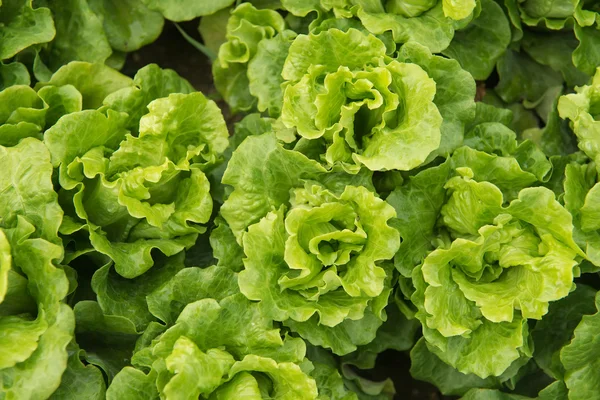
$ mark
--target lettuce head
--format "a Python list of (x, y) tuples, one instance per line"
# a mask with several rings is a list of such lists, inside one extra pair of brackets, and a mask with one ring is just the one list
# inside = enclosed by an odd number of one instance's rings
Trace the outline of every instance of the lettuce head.
[(283, 67), (284, 89), (281, 121), (286, 128), (294, 130), (300, 136), (295, 148), (323, 161), (327, 165), (341, 164), (349, 171), (356, 171), (362, 164), (372, 171), (391, 170), (410, 170), (440, 155), (445, 155), (459, 145), (464, 133), (464, 126), (474, 117), (475, 107), (473, 100), (474, 82), (471, 76), (455, 61), (432, 55), (426, 48), (415, 43), (404, 45), (395, 60), (387, 56), (384, 43), (374, 36), (355, 29), (344, 31), (334, 28), (316, 34), (300, 35), (293, 41)]
[(366, 171), (356, 175), (327, 170), (318, 163), (295, 151), (284, 149), (272, 132), (249, 137), (234, 151), (222, 181), (234, 189), (221, 208), (221, 213), (245, 252), (244, 268), (239, 277), (240, 290), (248, 299), (259, 301), (268, 316), (287, 325), (311, 343), (329, 348), (338, 354), (344, 354), (373, 339), (377, 329), (386, 318), (384, 310), (391, 288), (391, 264), (385, 262), (393, 257), (399, 246), (399, 234), (387, 224), (395, 215), (393, 208), (371, 192), (370, 174)]

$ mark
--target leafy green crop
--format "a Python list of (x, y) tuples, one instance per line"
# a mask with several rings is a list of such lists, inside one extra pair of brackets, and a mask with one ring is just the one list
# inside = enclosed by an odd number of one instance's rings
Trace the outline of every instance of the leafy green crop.
[[(595, 0), (226, 0), (0, 0), (0, 400), (131, 400), (178, 399), (383, 400), (416, 398), (600, 400), (600, 284), (600, 8)], [(152, 64), (137, 67), (149, 54), (186, 75)], [(176, 60), (160, 59), (167, 45), (180, 52)], [(194, 54), (185, 40), (205, 54)], [(189, 27), (198, 23), (199, 38)]]

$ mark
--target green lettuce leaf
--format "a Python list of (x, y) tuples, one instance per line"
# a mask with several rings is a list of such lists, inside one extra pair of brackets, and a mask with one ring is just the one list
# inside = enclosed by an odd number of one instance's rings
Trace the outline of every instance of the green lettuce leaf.
[(61, 87), (67, 85), (71, 85), (77, 89), (81, 94), (83, 101), (83, 109), (95, 109), (100, 107), (107, 96), (112, 93), (120, 89), (131, 85), (132, 79), (107, 66), (97, 63), (94, 64), (80, 61), (75, 61), (66, 64), (53, 74), (48, 82), (40, 83), (36, 84), (36, 89), (41, 90), (42, 87), (50, 85)]
[[(585, 74), (589, 75), (593, 75), (600, 64), (600, 52), (597, 47), (600, 46), (600, 34), (598, 31), (598, 21), (595, 27), (584, 26), (583, 23), (580, 25), (575, 25), (574, 29), (575, 35), (579, 41), (579, 46), (573, 51), (572, 58), (574, 65)], [(597, 21), (599, 20), (599, 13), (596, 11), (594, 16)]]
[(570, 86), (586, 84), (593, 72), (584, 72), (575, 67), (576, 63), (572, 59), (579, 44), (575, 35), (571, 32), (544, 32), (526, 31), (522, 42), (523, 48), (535, 61), (543, 65), (550, 66), (553, 70), (561, 73), (567, 85)]
[(598, 103), (598, 89), (600, 85), (600, 74), (596, 73), (591, 85), (576, 88), (576, 93), (563, 96), (559, 99), (558, 108), (561, 117), (568, 120), (578, 140), (578, 147), (595, 163), (585, 164), (572, 163), (566, 167), (564, 184), (565, 196), (565, 205), (573, 216), (575, 227), (575, 238), (579, 245), (585, 249), (588, 259), (597, 266), (600, 265), (600, 227), (598, 223), (600, 216), (600, 210), (596, 205), (600, 191), (598, 183), (598, 167), (600, 160), (600, 124), (596, 119)]
[(52, 125), (62, 116), (71, 112), (80, 111), (82, 106), (81, 94), (71, 85), (67, 85), (59, 87), (53, 86), (47, 86), (40, 88), (38, 92), (28, 86), (22, 85), (14, 85), (0, 92), (0, 100), (3, 104), (0, 111), (0, 119), (3, 123), (0, 127), (0, 144), (6, 146), (14, 146), (23, 139), (29, 137), (41, 139), (44, 128)]
[(87, 362), (100, 368), (107, 375), (109, 384), (113, 378), (124, 366), (128, 365), (137, 339), (139, 335), (131, 321), (121, 316), (106, 314), (95, 301), (79, 301), (74, 307), (76, 326), (75, 333), (77, 341), (85, 351), (85, 358)]
[(562, 348), (569, 343), (573, 336), (573, 331), (580, 322), (584, 315), (594, 314), (596, 310), (595, 305), (596, 290), (584, 285), (578, 284), (576, 290), (563, 299), (551, 304), (548, 313), (545, 318), (537, 322), (532, 332), (532, 336), (535, 345), (534, 358), (536, 362), (548, 375), (560, 380), (564, 380), (565, 370), (560, 358)]
[(13, 367), (0, 370), (0, 378), (4, 382), (11, 382), (4, 385), (0, 393), (8, 397), (23, 399), (48, 398), (59, 387), (63, 373), (67, 367), (67, 347), (72, 338), (74, 325), (73, 312), (66, 304), (57, 304), (58, 308), (54, 320), (40, 337), (36, 349), (27, 360), (19, 363)]
[[(303, 179), (315, 179), (318, 175), (327, 172), (320, 165), (297, 152), (286, 150), (278, 143), (276, 138), (273, 134), (248, 137), (238, 149), (233, 154), (223, 177), (222, 183), (235, 188), (221, 208), (221, 212), (239, 243), (244, 231), (251, 225), (256, 223), (272, 210), (276, 209), (289, 200), (289, 193), (292, 188), (300, 186)], [(293, 168), (285, 168), (286, 165), (293, 165)], [(268, 174), (261, 174), (264, 169)], [(252, 199), (251, 203), (245, 199)]]
[(496, 92), (505, 102), (510, 103), (525, 100), (534, 104), (540, 101), (548, 89), (562, 85), (563, 79), (561, 74), (548, 66), (538, 63), (525, 52), (519, 52), (509, 49), (504, 54), (499, 60), (497, 66), (499, 77), (499, 82), (496, 88)]
[[(450, 163), (447, 162), (439, 166), (426, 169), (415, 175), (404, 185), (398, 187), (385, 199), (396, 210), (397, 218), (394, 225), (399, 231), (402, 239), (399, 250), (395, 256), (394, 261), (396, 267), (403, 276), (410, 277), (414, 267), (420, 264), (424, 258), (434, 247), (434, 240), (437, 235), (436, 224), (442, 207), (445, 201), (445, 184), (451, 175)], [(414, 224), (415, 220), (419, 220), (419, 224)]]
[(218, 52), (221, 45), (227, 41), (226, 37), (227, 23), (231, 12), (231, 8), (225, 8), (210, 15), (205, 16), (200, 19), (198, 30), (203, 40), (203, 42), (207, 49), (216, 55)]
[(185, 305), (203, 298), (211, 298), (219, 301), (229, 296), (239, 293), (237, 277), (230, 269), (216, 266), (201, 269), (195, 267), (182, 269), (170, 279), (155, 289), (146, 296), (147, 307), (154, 316), (167, 324), (172, 325), (182, 311)]
[(35, 232), (34, 237), (56, 244), (60, 243), (57, 234), (62, 220), (63, 212), (59, 206), (52, 182), (52, 166), (49, 153), (41, 141), (31, 138), (26, 138), (14, 147), (0, 147), (0, 166), (4, 172), (0, 180), (0, 186), (4, 188), (0, 196), (0, 207), (3, 211), (3, 217), (0, 223), (0, 227), (8, 229), (24, 223), (33, 227)]
[(459, 63), (437, 56), (432, 56), (423, 48), (419, 46), (404, 45), (399, 52), (399, 59), (420, 65), (436, 83), (436, 94), (434, 98), (434, 102), (443, 118), (441, 129), (441, 140), (439, 148), (429, 155), (427, 162), (440, 155), (445, 157), (461, 145), (466, 126), (473, 121), (476, 115), (476, 103), (474, 102), (476, 87), (472, 76), (460, 67)]
[(169, 258), (156, 257), (155, 264), (151, 270), (134, 279), (127, 279), (117, 274), (109, 263), (97, 270), (92, 277), (91, 284), (93, 290), (96, 294), (97, 301), (105, 314), (125, 317), (133, 323), (137, 330), (141, 331), (147, 328), (148, 324), (156, 319), (151, 313), (147, 297), (175, 275), (183, 268), (183, 252)]
[[(388, 65), (378, 65), (385, 55), (385, 45), (376, 38), (352, 29), (346, 32), (333, 29), (318, 34), (300, 37), (292, 44), (283, 72), (283, 77), (287, 80), (282, 111), (282, 122), (289, 128), (296, 128), (302, 139), (323, 141), (327, 151), (321, 156), (329, 165), (340, 162), (348, 164), (360, 163), (372, 170), (396, 169), (409, 170), (421, 164), (440, 145), (442, 117), (433, 101), (435, 94), (435, 83), (419, 65), (391, 61)], [(397, 115), (397, 107), (402, 102), (404, 106), (401, 115)], [(344, 48), (352, 48), (353, 52), (339, 53)], [(345, 43), (344, 47), (338, 47), (338, 43)]]
[(141, 0), (149, 9), (159, 11), (166, 19), (174, 21), (188, 21), (200, 16), (205, 16), (210, 15), (233, 4), (235, 0), (216, 0), (208, 2), (198, 2), (191, 0), (165, 0)]
[[(244, 261), (245, 270), (240, 273), (239, 283), (242, 293), (254, 300), (261, 300), (266, 312), (277, 320), (293, 320), (290, 326), (313, 343), (332, 348), (334, 352), (345, 354), (355, 349), (354, 345), (366, 344), (372, 340), (376, 329), (380, 324), (381, 310), (371, 309), (364, 315), (371, 299), (375, 308), (380, 301), (386, 304), (389, 290), (385, 288), (385, 270), (374, 265), (373, 261), (389, 258), (394, 255), (395, 249), (381, 251), (371, 247), (369, 243), (377, 243), (378, 237), (393, 246), (395, 231), (391, 228), (384, 229), (368, 220), (376, 214), (364, 213), (367, 209), (345, 210), (360, 217), (362, 226), (358, 225), (353, 235), (350, 227), (342, 228), (337, 235), (334, 231), (319, 233), (313, 238), (299, 239), (306, 234), (301, 231), (295, 232), (294, 225), (300, 229), (311, 229), (309, 224), (302, 228), (304, 218), (319, 220), (318, 214), (329, 211), (336, 214), (322, 217), (335, 219), (338, 212), (343, 210), (345, 201), (368, 201), (368, 194), (349, 186), (336, 203), (325, 203), (310, 210), (292, 208), (285, 219), (285, 228), (282, 212), (267, 214), (258, 224), (251, 226), (244, 238), (244, 247), (247, 257)], [(300, 242), (308, 240), (323, 248), (321, 253), (308, 252), (302, 248), (309, 245)], [(382, 222), (386, 211), (389, 219), (391, 211), (379, 204)], [(339, 243), (337, 251), (327, 248), (330, 241)], [(378, 209), (377, 202), (368, 202), (372, 210)], [(264, 289), (264, 282), (268, 282), (268, 293)], [(341, 273), (337, 274), (337, 265), (341, 265)], [(357, 251), (358, 255), (351, 258), (351, 252)], [(316, 312), (320, 325), (315, 318), (311, 318)], [(309, 302), (310, 297), (319, 300)], [(322, 271), (323, 266), (332, 266)], [(344, 325), (336, 330), (338, 324)], [(326, 222), (320, 223), (334, 225)]]
[(571, 397), (567, 397), (567, 389), (563, 381), (555, 381), (539, 392), (536, 397), (531, 397), (508, 393), (490, 389), (472, 389), (461, 399), (468, 400), (528, 400), (532, 399), (541, 400), (565, 400)]
[(543, 129), (537, 128), (529, 128), (521, 133), (521, 138), (533, 141), (547, 156), (566, 156), (573, 153), (577, 150), (577, 139), (569, 127), (569, 122), (560, 118), (558, 110), (558, 105), (562, 92), (561, 90), (554, 100), (546, 121), (546, 125)]
[(465, 28), (456, 32), (452, 41), (447, 48), (441, 52), (445, 55), (458, 61), (460, 65), (472, 75), (474, 79), (481, 80), (487, 79), (495, 68), (496, 63), (506, 50), (511, 40), (511, 34), (509, 22), (500, 5), (490, 0), (481, 0), (482, 13)]
[(125, 127), (132, 132), (138, 132), (140, 119), (148, 112), (148, 105), (154, 100), (165, 97), (173, 93), (179, 93), (188, 94), (195, 91), (189, 82), (178, 75), (175, 71), (168, 69), (161, 69), (155, 64), (150, 64), (138, 70), (133, 80), (132, 85), (128, 85), (107, 95), (102, 104), (120, 112), (126, 112), (128, 115), (128, 120)]
[(379, 381), (375, 381), (362, 376), (346, 365), (342, 365), (342, 372), (345, 385), (357, 395), (360, 400), (392, 400), (396, 394), (396, 390), (392, 381), (390, 378)]
[(100, 400), (105, 399), (106, 389), (106, 384), (100, 370), (93, 365), (89, 364), (86, 365), (82, 363), (82, 358), (85, 354), (85, 351), (81, 350), (77, 344), (72, 342), (67, 348), (69, 353), (67, 368), (62, 376), (60, 385), (49, 399), (55, 400), (70, 399), (77, 395), (81, 395), (90, 400)]
[(101, 18), (96, 15), (86, 0), (67, 0), (58, 2), (50, 0), (36, 0), (36, 4), (48, 7), (52, 14), (56, 30), (56, 34), (51, 42), (41, 50), (41, 57), (47, 67), (52, 71), (58, 70), (61, 66), (73, 61), (84, 61), (94, 63), (103, 63), (112, 55), (112, 49), (105, 33)]
[(597, 223), (600, 214), (597, 208), (596, 203), (600, 194), (600, 186), (597, 182), (597, 173), (593, 164), (587, 164), (581, 165), (576, 163), (572, 163), (566, 166), (564, 184), (564, 200), (565, 206), (573, 216), (574, 230), (574, 238), (581, 248), (585, 250), (588, 260), (592, 262), (595, 266), (600, 266), (600, 227)]
[[(513, 85), (515, 81), (531, 73), (538, 77), (536, 84), (537, 88), (531, 86), (525, 97), (530, 101), (535, 96), (533, 92), (554, 85), (559, 73), (569, 86), (584, 84), (593, 73), (600, 62), (600, 53), (596, 50), (600, 41), (597, 26), (598, 11), (589, 2), (577, 0), (567, 0), (552, 2), (541, 0), (505, 0), (504, 3), (514, 27), (513, 41), (522, 39), (522, 62), (526, 69), (518, 70), (519, 66), (508, 58), (509, 63), (502, 62), (501, 83), (502, 88)], [(537, 66), (529, 61), (529, 56), (536, 62)], [(511, 74), (510, 69), (515, 70), (516, 74)], [(514, 96), (518, 95), (515, 87)]]
[(220, 218), (215, 220), (215, 228), (211, 231), (210, 238), (210, 245), (213, 250), (213, 255), (218, 261), (218, 265), (229, 268), (234, 271), (239, 273), (243, 268), (243, 262), (242, 260), (244, 256), (243, 248), (237, 243), (235, 236), (230, 228), (225, 221)]
[(116, 1), (112, 0), (90, 0), (89, 5), (93, 12), (101, 17), (106, 37), (111, 47), (115, 50), (123, 52), (129, 52), (134, 51), (156, 40), (162, 31), (164, 20), (160, 13), (149, 9), (141, 1), (137, 0)]
[[(571, 342), (561, 350), (560, 359), (565, 369), (565, 382), (569, 390), (569, 399), (598, 398), (598, 388), (597, 369), (597, 359), (598, 347), (593, 338), (597, 335), (599, 320), (599, 313), (594, 313), (596, 314), (584, 316), (579, 324), (575, 329), (573, 338)], [(600, 296), (596, 295), (595, 303), (597, 309), (600, 308)]]
[(10, 86), (17, 85), (30, 85), (30, 76), (28, 71), (25, 65), (19, 62), (13, 62), (8, 64), (0, 63), (0, 90), (4, 90), (6, 88)]
[(415, 345), (416, 339), (416, 334), (420, 327), (420, 323), (416, 318), (408, 319), (402, 312), (397, 304), (398, 300), (396, 297), (388, 305), (385, 310), (386, 311), (387, 319), (377, 331), (376, 337), (369, 344), (358, 347), (358, 350), (348, 355), (343, 358), (344, 363), (354, 365), (362, 369), (367, 369), (374, 368), (376, 364), (376, 359), (379, 354), (391, 349), (398, 351), (406, 351), (410, 349)]
[(0, 92), (0, 100), (3, 104), (0, 107), (0, 121), (3, 123), (0, 126), (0, 144), (4, 146), (14, 146), (21, 140), (28, 137), (33, 137), (41, 140), (41, 131), (45, 125), (45, 118), (48, 110), (48, 106), (38, 95), (35, 91), (28, 86), (22, 85), (16, 85), (7, 88)]
[(338, 366), (336, 361), (332, 355), (325, 350), (312, 346), (308, 346), (307, 351), (307, 358), (312, 362), (314, 369), (310, 372), (310, 376), (315, 379), (319, 394), (319, 399), (338, 400), (359, 400), (357, 394), (347, 387), (346, 383), (338, 370)]
[(489, 377), (484, 379), (472, 374), (463, 374), (442, 361), (433, 353), (429, 350), (425, 339), (421, 338), (413, 348), (410, 353), (411, 361), (411, 367), (410, 372), (412, 377), (416, 379), (432, 383), (445, 395), (463, 395), (472, 388), (495, 388), (500, 386), (500, 380), (493, 377)]
[(578, 147), (592, 160), (596, 162), (596, 165), (600, 165), (600, 123), (597, 119), (597, 109), (600, 103), (600, 72), (597, 72), (590, 85), (580, 87), (576, 88), (576, 93), (565, 95), (560, 98), (558, 104), (558, 111), (562, 119), (568, 119), (573, 130), (578, 139)]
[(0, 5), (0, 61), (11, 58), (21, 51), (35, 44), (46, 43), (50, 41), (55, 37), (56, 31), (51, 11), (46, 7), (33, 8), (32, 4), (32, 0), (4, 0)]

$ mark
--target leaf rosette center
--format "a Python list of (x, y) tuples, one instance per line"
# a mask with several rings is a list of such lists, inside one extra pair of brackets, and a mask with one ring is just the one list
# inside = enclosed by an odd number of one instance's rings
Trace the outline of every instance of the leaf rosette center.
[(331, 193), (317, 185), (311, 186), (305, 188), (292, 190), (292, 208), (287, 214), (285, 221), (286, 230), (289, 236), (286, 241), (284, 259), (292, 271), (283, 275), (278, 281), (282, 289), (293, 288), (301, 291), (304, 296), (311, 298), (325, 291), (335, 290), (342, 285), (342, 279), (337, 273), (343, 274), (352, 265), (367, 243), (367, 234), (360, 221), (360, 217), (351, 203), (341, 202)]
[(292, 44), (283, 68), (284, 92), (281, 119), (286, 128), (295, 128), (304, 142), (319, 140), (325, 152), (319, 157), (329, 165), (340, 162), (346, 169), (356, 172), (361, 164), (372, 170), (409, 170), (423, 163), (430, 154), (440, 146), (442, 117), (434, 101), (436, 93), (436, 83), (421, 66), (408, 62), (400, 62), (387, 57), (385, 44), (374, 36), (352, 29), (345, 32), (335, 29), (330, 29), (317, 34), (299, 36)]

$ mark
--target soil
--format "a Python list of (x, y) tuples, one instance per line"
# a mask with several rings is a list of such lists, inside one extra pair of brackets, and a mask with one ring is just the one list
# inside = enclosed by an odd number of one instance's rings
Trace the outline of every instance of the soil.
[[(153, 43), (129, 55), (126, 63), (122, 71), (125, 75), (133, 76), (139, 68), (151, 63), (156, 63), (162, 68), (170, 68), (186, 79), (198, 90), (210, 97), (216, 99), (223, 110), (225, 117), (229, 124), (236, 121), (240, 117), (231, 115), (226, 105), (218, 100), (219, 96), (213, 85), (210, 62), (207, 57), (186, 41), (172, 23), (167, 22), (161, 36)], [(392, 351), (387, 351), (379, 355), (376, 368), (362, 373), (368, 378), (375, 380), (382, 380), (389, 377), (394, 381), (397, 394), (395, 398), (399, 400), (449, 400), (454, 398), (441, 395), (435, 387), (425, 382), (415, 380), (409, 375), (410, 359), (407, 353)], [(201, 41), (197, 28), (198, 21), (190, 21), (179, 25), (196, 40)], [(480, 91), (485, 89), (480, 86)]]
[[(140, 68), (151, 63), (156, 63), (162, 68), (169, 68), (174, 70), (180, 75), (184, 77), (198, 90), (207, 95), (216, 93), (213, 83), (210, 62), (207, 57), (187, 42), (172, 23), (167, 21), (160, 37), (154, 42), (129, 55), (122, 72), (131, 76)], [(202, 41), (197, 30), (198, 24), (197, 20), (188, 22), (180, 23), (180, 27), (196, 40)]]

